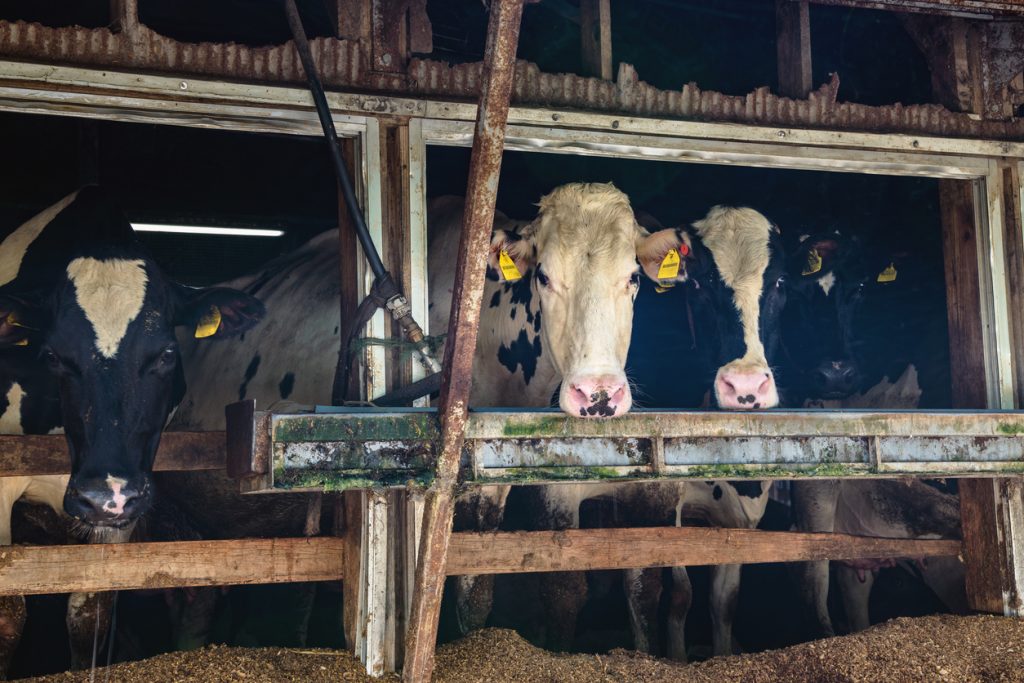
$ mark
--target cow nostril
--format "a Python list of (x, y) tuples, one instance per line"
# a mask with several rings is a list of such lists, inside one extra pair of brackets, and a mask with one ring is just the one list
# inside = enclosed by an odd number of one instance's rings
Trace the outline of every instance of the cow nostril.
[(768, 392), (770, 387), (771, 381), (770, 376), (766, 376), (766, 378), (758, 387), (757, 391), (758, 395), (762, 395)]
[(571, 384), (571, 392), (576, 400), (585, 405), (591, 403), (590, 397), (587, 392), (583, 390), (575, 384)]
[(722, 381), (723, 387), (727, 393), (736, 394), (738, 393), (735, 385), (728, 379), (722, 377)]

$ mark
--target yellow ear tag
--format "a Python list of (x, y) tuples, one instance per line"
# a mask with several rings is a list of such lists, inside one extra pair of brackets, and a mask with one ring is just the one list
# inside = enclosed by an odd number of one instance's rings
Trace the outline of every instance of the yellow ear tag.
[(206, 338), (214, 335), (217, 331), (220, 325), (222, 316), (219, 308), (215, 306), (211, 306), (209, 310), (199, 321), (195, 330), (194, 338)]
[(680, 264), (680, 256), (676, 249), (671, 249), (666, 254), (659, 267), (657, 278), (659, 280), (674, 280), (678, 275)]
[(806, 266), (801, 275), (806, 276), (814, 274), (818, 272), (822, 269), (822, 258), (816, 249), (812, 249), (808, 253)]
[(28, 346), (29, 342), (27, 338), (23, 338), (13, 344), (15, 346)]
[(656, 285), (654, 290), (659, 294), (664, 293), (672, 289), (673, 285), (664, 286)]
[(897, 278), (897, 271), (895, 268), (894, 263), (889, 263), (891, 264), (878, 274), (876, 281), (879, 283), (887, 283), (895, 281)]
[(505, 281), (514, 282), (523, 277), (515, 263), (506, 250), (502, 249), (499, 253), (499, 266)]
[(12, 311), (6, 316), (5, 323), (13, 327), (24, 327), (17, 318), (16, 313)]

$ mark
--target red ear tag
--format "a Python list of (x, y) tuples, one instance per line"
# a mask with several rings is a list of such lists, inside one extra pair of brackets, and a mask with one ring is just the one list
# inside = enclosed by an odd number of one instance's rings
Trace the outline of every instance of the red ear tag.
[(689, 254), (690, 250), (689, 246), (683, 243), (679, 246), (678, 250), (681, 256), (685, 257)]

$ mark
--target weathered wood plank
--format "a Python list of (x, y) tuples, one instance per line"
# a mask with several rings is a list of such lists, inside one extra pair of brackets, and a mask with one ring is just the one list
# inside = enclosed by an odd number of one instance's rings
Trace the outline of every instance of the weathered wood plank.
[(987, 408), (985, 350), (981, 313), (981, 298), (977, 238), (976, 214), (972, 184), (966, 181), (939, 180), (939, 191), (946, 278), (947, 304), (953, 408)]
[(34, 594), (204, 586), (277, 583), (338, 580), (342, 578), (345, 546), (343, 539), (331, 537), (259, 539), (52, 546), (10, 546), (0, 549), (0, 595)]
[(779, 87), (779, 94), (796, 99), (805, 99), (812, 89), (811, 36), (810, 31), (809, 9), (807, 0), (776, 0), (776, 23), (777, 67)]
[(774, 532), (756, 530), (697, 527), (656, 527), (650, 528), (594, 529), (555, 531), (480, 533), (462, 532), (454, 534), (449, 545), (448, 575), (568, 571), (702, 565), (900, 557), (911, 558), (958, 556), (961, 546), (958, 540), (887, 539), (824, 533)]
[(607, 80), (612, 80), (613, 64), (612, 57), (610, 0), (580, 0), (581, 56), (585, 74)]
[(995, 488), (991, 478), (959, 481), (961, 521), (964, 543), (963, 553), (966, 571), (965, 577), (968, 600), (971, 608), (978, 611), (1001, 614), (1003, 610), (1002, 585), (1002, 572), (997, 559), (1000, 555), (999, 542), (995, 533), (997, 527), (996, 516)]
[[(0, 476), (25, 476), (70, 474), (70, 464), (65, 437), (61, 435), (0, 435)], [(224, 432), (167, 432), (162, 435), (154, 466), (154, 471), (187, 471), (224, 469), (226, 464), (226, 438)]]

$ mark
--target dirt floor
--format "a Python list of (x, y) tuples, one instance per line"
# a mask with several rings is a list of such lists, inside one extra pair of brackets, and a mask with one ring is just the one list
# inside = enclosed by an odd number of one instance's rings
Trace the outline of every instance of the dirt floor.
[[(438, 683), (571, 682), (672, 681), (677, 683), (806, 681), (837, 683), (878, 681), (888, 683), (933, 681), (984, 682), (1024, 681), (1024, 620), (986, 616), (961, 617), (936, 616), (896, 619), (856, 635), (840, 637), (757, 654), (719, 658), (687, 666), (620, 650), (604, 655), (557, 655), (535, 648), (510, 630), (487, 629), (438, 649), (435, 679)], [(130, 683), (201, 682), (208, 683), (294, 681), (379, 681), (393, 683), (398, 678), (369, 679), (349, 654), (332, 651), (271, 648), (257, 649), (210, 647), (197, 651), (163, 655), (139, 662), (121, 664), (95, 671), (95, 680)], [(89, 671), (30, 679), (42, 683), (74, 683), (90, 681)]]

